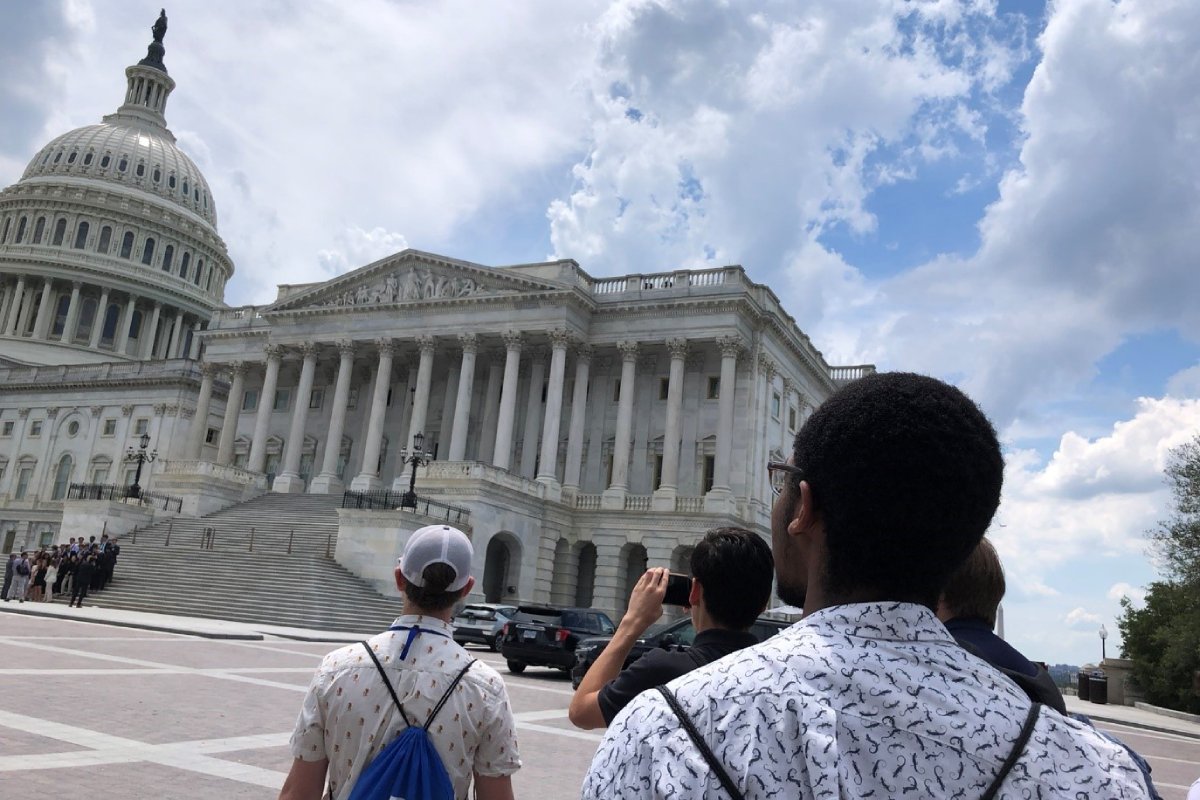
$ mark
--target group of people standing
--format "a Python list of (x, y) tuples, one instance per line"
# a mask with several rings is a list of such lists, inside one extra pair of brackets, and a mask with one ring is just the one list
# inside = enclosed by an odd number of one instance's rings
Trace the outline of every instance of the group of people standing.
[(94, 535), (86, 542), (83, 537), (72, 537), (69, 542), (32, 552), (11, 553), (5, 567), (2, 597), (5, 602), (52, 602), (56, 596), (70, 596), (69, 606), (81, 607), (89, 592), (100, 591), (112, 580), (120, 546), (103, 533), (98, 542)]

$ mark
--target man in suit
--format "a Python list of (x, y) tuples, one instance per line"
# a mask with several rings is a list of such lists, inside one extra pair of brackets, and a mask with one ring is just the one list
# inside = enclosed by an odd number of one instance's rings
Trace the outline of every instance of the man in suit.
[(81, 608), (89, 590), (96, 567), (96, 555), (89, 555), (86, 559), (82, 560), (76, 568), (73, 576), (71, 600), (68, 607), (74, 605)]
[(13, 582), (15, 561), (18, 557), (16, 553), (11, 553), (5, 567), (2, 592), (0, 590), (0, 596), (2, 596), (5, 602), (9, 601), (9, 591)]

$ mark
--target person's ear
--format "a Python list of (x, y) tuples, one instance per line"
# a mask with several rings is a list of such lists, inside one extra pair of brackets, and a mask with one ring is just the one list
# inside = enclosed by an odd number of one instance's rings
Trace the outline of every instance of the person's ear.
[(786, 531), (791, 535), (796, 536), (812, 528), (816, 521), (817, 513), (815, 507), (811, 488), (806, 480), (802, 480), (798, 486), (791, 511), (791, 518)]
[(694, 607), (698, 606), (703, 596), (703, 589), (701, 584), (696, 578), (692, 578), (688, 598), (688, 603), (689, 607)]
[(398, 590), (402, 593), (405, 591), (407, 582), (402, 573), (401, 569), (398, 565), (394, 570), (395, 579)]
[(475, 580), (473, 576), (469, 577), (467, 582), (460, 591), (459, 596), (462, 598), (466, 598), (473, 588), (475, 584)]

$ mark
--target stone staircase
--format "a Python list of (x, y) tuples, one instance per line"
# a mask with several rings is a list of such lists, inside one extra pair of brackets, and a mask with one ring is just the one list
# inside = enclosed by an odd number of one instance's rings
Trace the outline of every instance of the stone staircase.
[[(112, 583), (86, 600), (96, 607), (141, 611), (332, 631), (377, 632), (387, 628), (400, 612), (401, 599), (386, 597), (329, 558), (336, 546), (340, 495), (296, 495), (269, 493), (199, 519), (174, 518), (145, 529), (120, 537), (121, 551)], [(213, 528), (212, 537), (205, 536), (205, 528)]]

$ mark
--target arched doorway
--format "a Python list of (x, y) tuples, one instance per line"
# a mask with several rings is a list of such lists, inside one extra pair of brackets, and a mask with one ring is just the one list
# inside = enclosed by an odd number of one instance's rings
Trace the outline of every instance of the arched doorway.
[(574, 555), (569, 541), (561, 537), (556, 543), (554, 559), (554, 566), (551, 578), (551, 603), (565, 606), (571, 604), (574, 597), (572, 584), (574, 575)]
[(483, 590), (486, 602), (498, 603), (517, 599), (520, 573), (521, 544), (511, 533), (502, 532), (494, 535), (489, 541), (486, 552), (483, 585)]
[(575, 594), (575, 605), (582, 607), (592, 607), (594, 600), (595, 575), (597, 559), (596, 546), (590, 542), (580, 544), (578, 551), (578, 561)]

